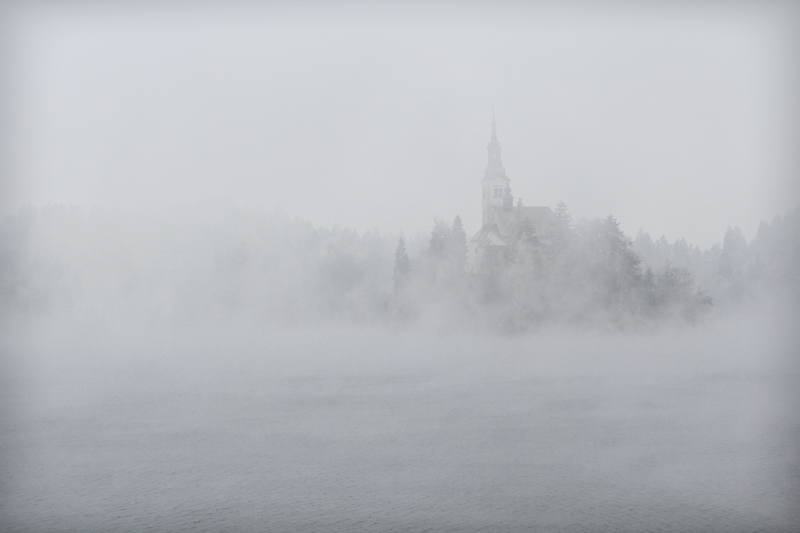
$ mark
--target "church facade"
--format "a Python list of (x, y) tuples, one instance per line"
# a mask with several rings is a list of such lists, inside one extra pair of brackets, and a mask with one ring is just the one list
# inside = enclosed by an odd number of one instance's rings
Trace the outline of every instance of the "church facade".
[(496, 125), (493, 117), (491, 139), (487, 147), (488, 153), (488, 161), (482, 182), (482, 226), (469, 243), (469, 261), (473, 269), (477, 269), (486, 250), (502, 248), (508, 246), (515, 233), (523, 225), (536, 241), (546, 242), (550, 234), (551, 222), (555, 215), (550, 207), (543, 206), (529, 207), (523, 205), (520, 198), (515, 206), (510, 186), (510, 180), (507, 176), (501, 160), (501, 147), (497, 139)]

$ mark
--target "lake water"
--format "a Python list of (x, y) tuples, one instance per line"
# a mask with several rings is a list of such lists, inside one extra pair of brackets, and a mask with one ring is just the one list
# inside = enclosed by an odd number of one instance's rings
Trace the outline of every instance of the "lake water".
[(800, 531), (800, 469), (796, 347), (784, 324), (743, 321), (734, 324), (648, 334), (544, 332), (514, 338), (375, 329), (260, 330), (229, 328), (178, 333), (146, 331), (107, 332), (38, 326), (6, 337), (2, 433), (2, 531), (269, 531), (273, 532), (494, 531), (644, 531), (709, 532)]

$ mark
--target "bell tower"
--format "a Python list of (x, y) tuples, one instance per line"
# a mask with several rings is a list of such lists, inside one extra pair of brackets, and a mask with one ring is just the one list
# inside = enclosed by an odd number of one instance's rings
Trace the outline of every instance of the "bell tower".
[(488, 162), (482, 182), (482, 226), (486, 226), (492, 218), (493, 210), (502, 209), (509, 211), (513, 208), (513, 197), (509, 186), (510, 180), (506, 175), (501, 159), (501, 146), (497, 139), (495, 119), (493, 115), (491, 139), (487, 147), (488, 153)]

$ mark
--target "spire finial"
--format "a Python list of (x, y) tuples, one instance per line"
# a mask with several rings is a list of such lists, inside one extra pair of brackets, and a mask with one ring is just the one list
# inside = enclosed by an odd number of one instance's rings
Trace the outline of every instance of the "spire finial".
[(494, 118), (494, 113), (493, 111), (492, 121), (492, 125), (491, 142), (493, 143), (497, 143), (496, 125), (495, 116)]

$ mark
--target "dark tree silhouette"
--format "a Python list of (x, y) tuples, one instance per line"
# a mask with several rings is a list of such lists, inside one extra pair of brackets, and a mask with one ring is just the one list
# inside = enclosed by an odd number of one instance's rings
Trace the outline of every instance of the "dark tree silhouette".
[(398, 242), (395, 254), (395, 259), (393, 279), (393, 287), (395, 292), (399, 292), (401, 290), (407, 285), (411, 271), (411, 262), (406, 250), (405, 244), (403, 238), (401, 237)]
[(574, 225), (572, 217), (565, 203), (562, 200), (557, 206), (555, 210), (555, 217), (550, 223), (551, 237), (547, 247), (547, 255), (552, 258), (559, 254), (564, 252), (572, 243), (574, 239)]
[(447, 239), (446, 244), (447, 253), (449, 264), (449, 273), (452, 278), (458, 279), (462, 278), (465, 271), (467, 258), (467, 239), (460, 216), (457, 215), (454, 220)]

